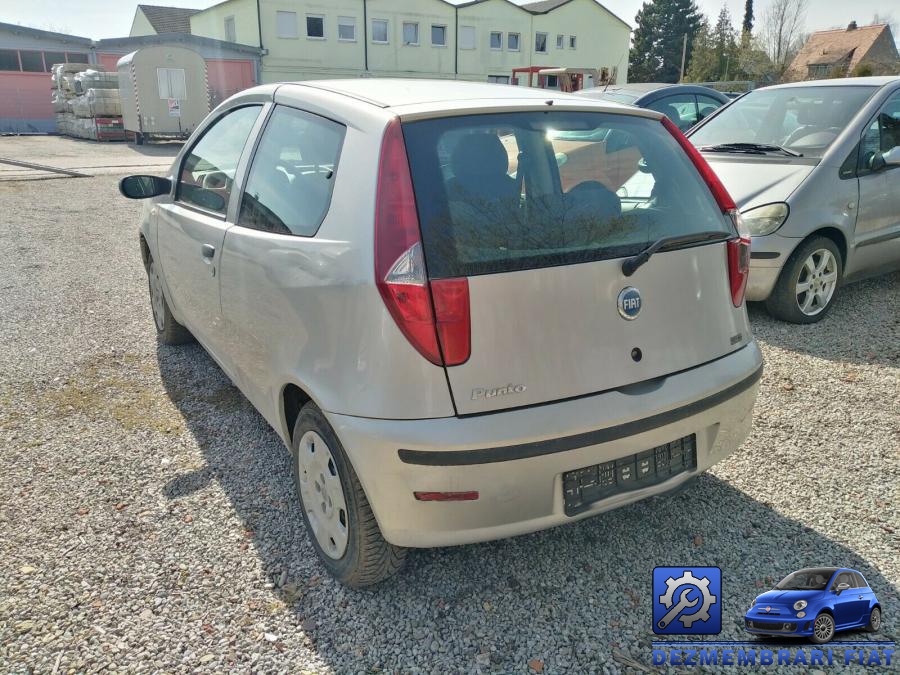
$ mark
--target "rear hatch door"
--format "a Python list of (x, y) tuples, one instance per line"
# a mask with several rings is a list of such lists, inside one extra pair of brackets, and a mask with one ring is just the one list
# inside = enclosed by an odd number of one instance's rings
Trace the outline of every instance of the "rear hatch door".
[[(732, 222), (722, 212), (692, 163), (661, 123), (644, 117), (596, 112), (553, 111), (469, 115), (409, 122), (403, 126), (419, 217), (426, 266), (431, 279), (467, 277), (470, 297), (471, 353), (466, 363), (445, 368), (458, 414), (474, 414), (559, 400), (640, 383), (697, 366), (737, 349), (750, 339), (745, 310), (732, 304), (725, 239), (734, 235)], [(661, 237), (720, 232), (720, 241), (688, 244), (657, 252), (631, 276), (623, 274), (622, 263)]]

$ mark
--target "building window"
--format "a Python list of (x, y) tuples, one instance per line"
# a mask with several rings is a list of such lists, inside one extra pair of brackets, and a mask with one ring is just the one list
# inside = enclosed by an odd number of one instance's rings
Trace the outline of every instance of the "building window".
[[(82, 63), (86, 64), (90, 62), (87, 54), (81, 53), (67, 53), (67, 59), (66, 59), (68, 63)], [(45, 62), (46, 60), (46, 52), (45, 54)]]
[(554, 75), (547, 75), (546, 78), (546, 88), (551, 89), (558, 89), (559, 85), (558, 76)]
[(569, 37), (569, 48), (572, 49), (576, 49), (577, 47), (576, 36), (572, 35), (570, 36)]
[(488, 75), (488, 83), (506, 84), (510, 84), (510, 76), (506, 76)]
[(542, 53), (547, 53), (547, 44), (548, 34), (546, 33), (539, 32), (535, 34), (535, 52)]
[(559, 33), (556, 37), (556, 48), (559, 49), (563, 49), (564, 47), (564, 35), (560, 34)]
[(39, 51), (29, 51), (21, 50), (19, 53), (21, 61), (22, 72), (45, 72), (43, 57), (43, 53)]
[(476, 49), (476, 34), (475, 27), (471, 26), (460, 26), (458, 40), (460, 49), (471, 50)]
[(388, 21), (380, 19), (372, 19), (372, 42), (383, 44), (388, 44)]
[(490, 48), (493, 50), (501, 50), (503, 41), (503, 32), (493, 31), (490, 34)]
[(519, 51), (520, 34), (511, 32), (507, 36), (507, 46), (508, 50), (513, 51)]
[(0, 49), (0, 71), (20, 71), (20, 68), (18, 54), (16, 50)]
[(403, 40), (405, 45), (419, 46), (419, 27), (418, 23), (412, 22), (403, 22)]
[(338, 17), (338, 41), (356, 41), (356, 21), (355, 17)]
[(311, 39), (325, 39), (324, 17), (320, 15), (306, 15), (306, 25), (307, 37)]
[(276, 11), (276, 33), (278, 38), (287, 39), (298, 39), (297, 17), (296, 12), (286, 11)]
[(44, 52), (44, 59), (49, 72), (54, 64), (71, 63), (87, 63), (87, 55), (70, 53), (67, 60), (67, 56), (65, 52)]
[(431, 42), (433, 46), (446, 46), (446, 26), (442, 25), (431, 25)]
[(224, 18), (224, 37), (225, 41), (232, 42), (236, 42), (236, 35), (235, 16), (228, 16)]

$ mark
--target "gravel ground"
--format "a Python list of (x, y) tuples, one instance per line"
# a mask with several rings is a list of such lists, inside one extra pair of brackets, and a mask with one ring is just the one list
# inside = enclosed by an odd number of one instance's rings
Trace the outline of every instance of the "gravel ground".
[[(649, 668), (651, 570), (659, 564), (719, 565), (724, 571), (724, 639), (745, 639), (740, 616), (754, 595), (791, 570), (811, 564), (849, 565), (865, 573), (886, 610), (882, 638), (897, 638), (900, 577), (900, 273), (847, 287), (823, 323), (803, 328), (774, 322), (756, 307), (750, 313), (767, 362), (753, 434), (741, 450), (701, 479), (693, 491), (651, 500), (556, 530), (494, 543), (414, 552), (401, 575), (368, 592), (340, 588), (317, 564), (292, 495), (286, 452), (275, 434), (199, 347), (168, 348), (156, 345), (136, 239), (138, 204), (117, 198), (114, 176), (0, 184), (0, 607), (0, 670), (15, 672), (176, 671), (341, 672), (629, 672)], [(869, 640), (861, 631), (844, 637)]]

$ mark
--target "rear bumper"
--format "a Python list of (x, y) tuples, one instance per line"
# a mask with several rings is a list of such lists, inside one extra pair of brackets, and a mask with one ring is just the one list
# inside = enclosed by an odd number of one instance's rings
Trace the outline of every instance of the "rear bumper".
[[(547, 405), (471, 417), (397, 421), (362, 418), (325, 413), (345, 448), (364, 488), (385, 539), (398, 546), (425, 547), (462, 544), (514, 536), (566, 523), (673, 489), (735, 451), (749, 434), (762, 366), (760, 350), (754, 341), (737, 351), (708, 364), (663, 379), (592, 396)], [(573, 517), (565, 514), (562, 474), (645, 451), (696, 433), (696, 469), (677, 474), (658, 484), (614, 495), (594, 503)], [(479, 500), (458, 502), (423, 502), (415, 500), (413, 491), (457, 492), (478, 491)]]

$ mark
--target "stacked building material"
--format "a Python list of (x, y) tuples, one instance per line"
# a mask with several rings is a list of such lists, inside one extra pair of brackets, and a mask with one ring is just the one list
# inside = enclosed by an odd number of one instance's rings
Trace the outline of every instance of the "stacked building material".
[(126, 140), (127, 136), (122, 123), (120, 98), (118, 86), (118, 73), (103, 72), (102, 66), (87, 64), (69, 64), (55, 64), (51, 70), (52, 93), (51, 98), (56, 114), (57, 128), (60, 134), (92, 140)]

